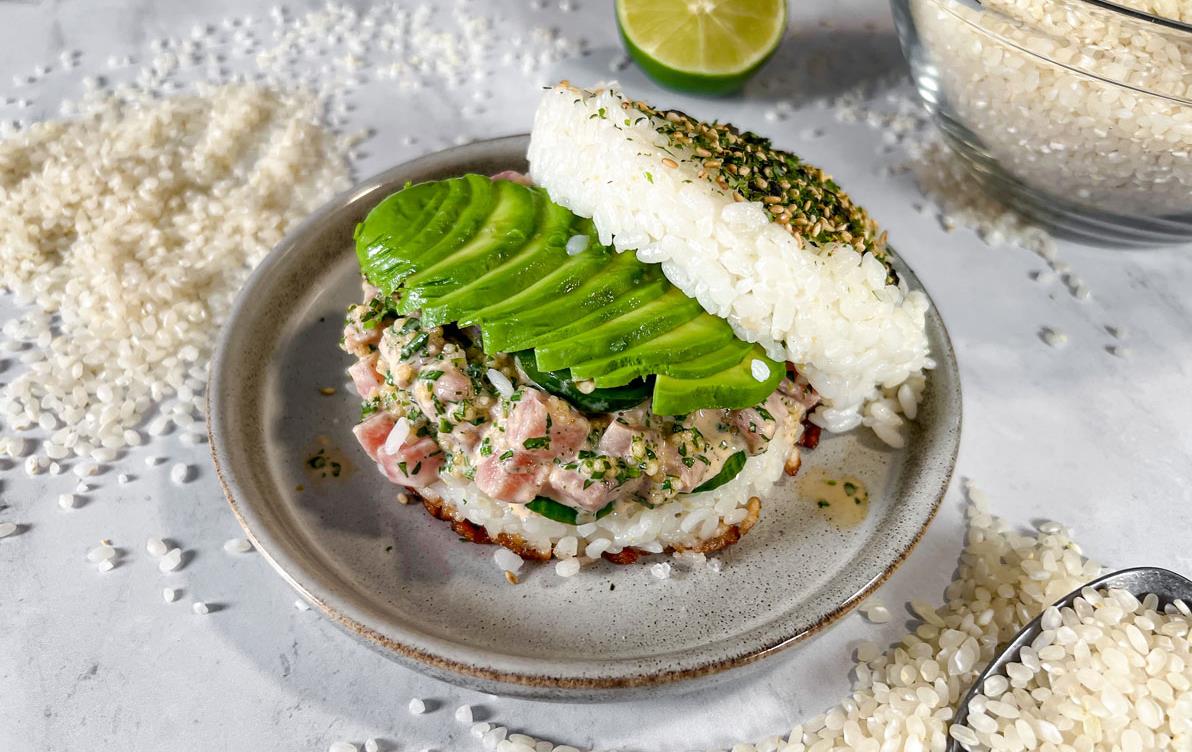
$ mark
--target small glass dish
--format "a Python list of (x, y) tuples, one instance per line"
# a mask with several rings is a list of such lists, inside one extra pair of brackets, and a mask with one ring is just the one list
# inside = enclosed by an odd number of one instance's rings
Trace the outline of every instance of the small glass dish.
[(1162, 0), (1131, 0), (1131, 4), (1150, 8), (1171, 6), (1172, 20), (1100, 0), (924, 0), (891, 0), (899, 39), (921, 97), (953, 150), (990, 193), (1055, 233), (1104, 245), (1154, 245), (1192, 241), (1192, 26), (1189, 5)]

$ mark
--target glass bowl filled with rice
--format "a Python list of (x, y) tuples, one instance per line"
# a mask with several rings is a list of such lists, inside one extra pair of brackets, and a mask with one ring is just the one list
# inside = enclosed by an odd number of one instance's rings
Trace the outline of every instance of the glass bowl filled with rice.
[(1059, 234), (1115, 245), (1151, 245), (1192, 240), (1192, 3), (1180, 0), (989, 0), (892, 0), (897, 30), (917, 88), (949, 144), (992, 194)]

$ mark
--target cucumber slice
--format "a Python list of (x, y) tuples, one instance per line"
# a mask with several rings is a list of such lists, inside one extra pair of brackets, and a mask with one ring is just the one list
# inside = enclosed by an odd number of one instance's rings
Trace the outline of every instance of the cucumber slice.
[[(539, 496), (526, 505), (527, 508), (545, 517), (564, 524), (578, 525), (579, 511), (547, 497)], [(599, 519), (610, 513), (613, 509), (615, 502), (611, 502), (595, 513), (594, 518)]]
[(738, 475), (744, 467), (748, 458), (746, 451), (739, 451), (728, 457), (716, 475), (694, 489), (691, 493), (700, 493), (712, 490), (726, 484)]
[(547, 392), (567, 401), (579, 410), (589, 413), (603, 413), (629, 409), (642, 403), (651, 395), (652, 385), (648, 380), (641, 380), (611, 389), (597, 389), (589, 393), (581, 392), (565, 371), (553, 372), (545, 372), (537, 368), (533, 351), (524, 351), (515, 354), (516, 361), (528, 378)]

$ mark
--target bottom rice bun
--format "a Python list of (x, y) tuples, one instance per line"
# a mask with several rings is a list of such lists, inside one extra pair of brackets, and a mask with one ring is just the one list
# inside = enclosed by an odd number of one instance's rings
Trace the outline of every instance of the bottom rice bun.
[[(348, 371), (364, 403), (355, 437), (383, 475), (469, 541), (499, 544), (527, 559), (560, 559), (559, 574), (573, 574), (589, 560), (630, 563), (649, 553), (712, 553), (735, 543), (756, 524), (775, 483), (800, 466), (800, 447), (815, 447), (822, 427), (839, 431), (863, 421), (893, 445), (902, 441), (897, 425), (913, 415), (929, 359), (921, 337), (925, 302), (897, 282), (887, 267), (883, 240), (870, 220), (822, 175), (804, 166), (800, 211), (818, 215), (839, 237), (825, 237), (817, 225), (806, 239), (777, 222), (793, 218), (785, 204), (729, 194), (692, 168), (688, 183), (648, 179), (652, 192), (629, 180), (611, 192), (567, 176), (604, 174), (567, 162), (561, 153), (571, 142), (609, 170), (638, 170), (640, 157), (659, 158), (658, 169), (678, 170), (683, 151), (652, 140), (654, 151), (620, 155), (611, 142), (601, 157), (591, 149), (606, 134), (583, 124), (608, 117), (608, 106), (631, 127), (636, 116), (660, 133), (659, 123), (681, 121), (613, 98), (580, 121), (569, 112), (549, 113), (563, 91), (572, 105), (592, 109), (595, 95), (565, 89), (550, 91), (537, 120), (530, 155), (535, 181), (515, 173), (461, 176), (407, 186), (377, 204), (355, 231), (365, 299), (349, 309), (341, 347), (357, 359)], [(695, 237), (631, 212), (646, 209), (660, 215), (700, 199), (712, 210), (702, 228), (719, 240), (698, 254), (741, 253), (741, 260), (722, 259), (723, 278), (709, 285), (706, 272), (659, 256), (658, 247), (680, 252)], [(761, 212), (730, 221), (716, 200)], [(802, 255), (749, 262), (750, 255), (778, 250)], [(790, 281), (789, 309), (771, 278)], [(798, 282), (774, 266), (791, 262)], [(778, 236), (750, 223), (759, 216)], [(823, 409), (824, 388), (837, 400)], [(699, 181), (695, 195), (683, 186)]]

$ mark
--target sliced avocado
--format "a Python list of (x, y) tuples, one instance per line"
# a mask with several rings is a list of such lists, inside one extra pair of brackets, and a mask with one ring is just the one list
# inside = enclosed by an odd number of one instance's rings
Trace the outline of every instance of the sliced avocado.
[[(775, 389), (785, 375), (785, 367), (767, 357), (761, 346), (754, 344), (740, 361), (729, 368), (711, 375), (692, 379), (682, 379), (660, 374), (655, 381), (652, 408), (656, 415), (681, 415), (703, 408), (743, 409), (763, 402)], [(767, 377), (760, 381), (752, 375), (753, 363), (756, 359), (767, 367)]]
[[(602, 246), (597, 246), (582, 253), (564, 260), (558, 267), (528, 287), (505, 300), (485, 307), (463, 318), (459, 323), (466, 325), (472, 325), (484, 322), (499, 322), (515, 314), (535, 309), (545, 302), (553, 301), (574, 291), (609, 263), (615, 254), (612, 250)], [(575, 229), (579, 230), (590, 220), (581, 220)], [(587, 234), (587, 229), (576, 234)]]
[[(617, 254), (611, 259), (607, 258), (603, 267), (590, 271), (588, 279), (567, 293), (550, 297), (523, 301), (524, 307), (499, 319), (488, 319), (483, 322), (485, 347), (494, 352), (524, 349), (546, 338), (560, 339), (586, 329), (580, 328), (572, 330), (569, 326), (610, 305), (620, 297), (638, 289), (646, 282), (664, 282), (659, 271), (643, 265), (630, 254)], [(628, 309), (607, 312), (606, 317), (589, 319), (593, 324), (602, 322)], [(655, 297), (664, 291), (663, 287), (657, 286), (643, 292)], [(597, 249), (589, 249), (578, 255), (593, 253)]]
[(729, 368), (739, 362), (751, 348), (753, 344), (734, 338), (735, 339), (716, 350), (694, 359), (671, 362), (661, 366), (659, 372), (676, 378), (689, 379), (707, 376)]
[(414, 271), (419, 270), (449, 255), (469, 241), (484, 227), (495, 208), (497, 193), (493, 181), (482, 175), (468, 174), (448, 182), (461, 181), (466, 187), (466, 191), (459, 200), (444, 203), (428, 230), (411, 239), (409, 257), (414, 263)]
[[(406, 278), (435, 259), (449, 254), (472, 238), (484, 224), (493, 207), (495, 193), (491, 180), (479, 175), (467, 175), (441, 182), (447, 186), (447, 193), (420, 228), (400, 241), (374, 247), (375, 263), (385, 263), (387, 276), (382, 280), (390, 289), (369, 279), (388, 292), (396, 290)], [(417, 186), (398, 192), (399, 198)]]
[(495, 205), (476, 233), (463, 244), (440, 256), (429, 252), (415, 260), (419, 269), (405, 280), (401, 309), (402, 314), (419, 310), (428, 300), (445, 295), (499, 265), (522, 248), (535, 229), (537, 207), (547, 199), (544, 192), (534, 191), (513, 181), (489, 181), (495, 193)]
[(521, 251), (496, 268), (450, 293), (436, 299), (423, 307), (421, 314), (424, 326), (436, 326), (466, 318), (469, 314), (506, 299), (542, 278), (547, 271), (556, 268), (568, 258), (565, 248), (568, 241), (574, 234), (575, 216), (568, 210), (550, 201), (541, 201), (536, 233), (525, 245)]
[(406, 260), (406, 255), (397, 249), (404, 249), (407, 241), (421, 231), (431, 218), (437, 215), (439, 208), (449, 196), (458, 196), (466, 187), (461, 178), (454, 181), (433, 181), (410, 186), (387, 197), (369, 212), (365, 219), (356, 226), (354, 237), (359, 264), (365, 277), (389, 295), (400, 280), (399, 271), (406, 268), (402, 262)]
[(598, 387), (605, 386), (599, 378), (615, 371), (625, 381), (607, 386), (617, 386), (641, 375), (661, 372), (659, 368), (671, 362), (694, 359), (714, 351), (736, 339), (731, 329), (723, 320), (705, 313), (673, 329), (621, 352), (578, 363), (571, 367), (572, 378), (576, 380), (596, 379)]
[(704, 312), (698, 302), (688, 297), (678, 288), (671, 287), (662, 296), (634, 308), (591, 329), (587, 329), (563, 339), (556, 335), (536, 346), (537, 364), (541, 369), (552, 370), (570, 367), (576, 363), (613, 353), (619, 353), (692, 320)]
[[(576, 217), (551, 201), (545, 191), (478, 175), (409, 186), (381, 202), (356, 229), (357, 252), (365, 277), (386, 292), (399, 292), (401, 313), (421, 310), (425, 324), (480, 324), (487, 352), (536, 351), (518, 354), (523, 368), (561, 389), (570, 386), (582, 402), (595, 398), (604, 406), (652, 394), (656, 414), (682, 414), (698, 408), (745, 408), (762, 402), (785, 375), (782, 365), (766, 357), (761, 347), (737, 340), (728, 324), (706, 312), (664, 278), (658, 265), (640, 263), (632, 253), (619, 254), (600, 244), (592, 220)], [(589, 237), (588, 248), (572, 257), (565, 252), (568, 240), (578, 233)], [(595, 379), (597, 390), (584, 395), (574, 380)], [(757, 360), (766, 366), (766, 378), (758, 382), (752, 370)]]
[[(550, 342), (560, 341), (576, 334), (591, 330), (607, 321), (634, 310), (663, 295), (671, 286), (663, 279), (655, 279), (648, 282), (636, 284), (610, 301), (602, 294), (591, 311), (563, 326), (550, 326), (533, 333), (513, 323), (503, 333), (507, 341), (522, 343), (520, 349), (540, 346)], [(494, 335), (491, 341), (495, 344), (501, 340)], [(486, 349), (490, 340), (486, 337)], [(486, 335), (491, 331), (486, 326)]]

